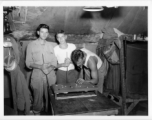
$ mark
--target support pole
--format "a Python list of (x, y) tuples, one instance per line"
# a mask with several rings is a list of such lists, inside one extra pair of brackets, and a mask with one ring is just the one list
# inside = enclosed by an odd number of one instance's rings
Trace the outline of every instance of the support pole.
[(125, 72), (125, 68), (124, 53), (124, 39), (121, 39), (121, 43), (120, 56), (120, 62), (121, 76), (121, 83), (122, 97), (122, 115), (125, 115), (126, 105), (126, 87)]

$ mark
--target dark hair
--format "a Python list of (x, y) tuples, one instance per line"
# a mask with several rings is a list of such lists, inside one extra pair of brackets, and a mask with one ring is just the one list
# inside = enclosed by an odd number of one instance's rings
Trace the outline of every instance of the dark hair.
[(84, 53), (79, 49), (77, 49), (73, 51), (71, 55), (71, 58), (74, 64), (76, 64), (79, 59), (80, 58), (84, 58)]
[(64, 30), (61, 30), (55, 34), (55, 39), (58, 44), (59, 44), (59, 42), (57, 38), (57, 35), (60, 34), (65, 34)]
[(61, 31), (57, 32), (57, 34), (61, 34), (59, 33), (64, 34), (64, 30), (59, 30)]
[(65, 34), (64, 30), (60, 30), (60, 31), (56, 33), (56, 38), (58, 34)]
[(48, 29), (49, 32), (49, 26), (45, 24), (41, 24), (37, 27), (36, 32), (36, 36), (39, 37), (39, 34), (38, 36), (37, 31), (40, 31), (41, 27), (42, 28)]

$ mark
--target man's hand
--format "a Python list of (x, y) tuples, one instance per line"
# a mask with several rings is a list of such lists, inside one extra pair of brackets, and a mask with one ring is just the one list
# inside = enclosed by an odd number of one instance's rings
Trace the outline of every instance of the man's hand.
[(54, 67), (50, 64), (43, 64), (41, 68), (41, 70), (42, 70), (44, 74), (49, 74), (53, 69), (54, 71)]
[(71, 64), (71, 60), (68, 58), (66, 58), (63, 65), (65, 66), (63, 67), (67, 67)]
[(47, 69), (49, 65), (50, 64), (43, 64), (42, 66), (41, 64), (41, 69), (42, 71)]
[(81, 78), (79, 78), (76, 82), (76, 83), (81, 84), (85, 82), (85, 80)]

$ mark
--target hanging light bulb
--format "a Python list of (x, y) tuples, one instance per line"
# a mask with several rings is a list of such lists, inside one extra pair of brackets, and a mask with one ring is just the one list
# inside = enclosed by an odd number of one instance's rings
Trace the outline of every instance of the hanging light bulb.
[(85, 11), (93, 11), (93, 12), (105, 10), (104, 9), (102, 6), (86, 6), (82, 9)]
[[(86, 6), (82, 9), (85, 11), (89, 11), (92, 12), (101, 11), (105, 9), (103, 7), (103, 6)], [(104, 7), (111, 8), (118, 8), (118, 6), (104, 6)]]
[(105, 6), (108, 8), (113, 8), (111, 7), (118, 8), (118, 6), (117, 6)]

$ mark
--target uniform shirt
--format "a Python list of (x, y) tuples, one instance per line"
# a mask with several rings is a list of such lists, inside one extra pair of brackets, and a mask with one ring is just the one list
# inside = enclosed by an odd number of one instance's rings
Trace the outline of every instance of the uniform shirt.
[[(33, 69), (29, 66), (34, 63), (37, 64), (41, 65), (45, 63), (51, 63), (51, 65), (56, 66), (57, 66), (57, 62), (56, 58), (54, 54), (53, 46), (48, 42), (46, 40), (44, 45), (43, 45), (38, 41), (40, 40), (35, 40), (28, 44), (27, 49), (26, 61), (26, 65), (29, 69)], [(33, 72), (32, 77), (37, 77), (35, 76), (40, 77), (42, 75), (43, 75), (41, 70), (39, 69), (34, 69)]]
[(90, 56), (95, 56), (97, 58), (98, 62), (97, 63), (97, 67), (98, 69), (102, 66), (102, 62), (100, 58), (94, 53), (90, 51), (85, 48), (80, 49), (87, 54), (86, 59), (84, 65), (85, 66), (87, 67), (87, 63)]
[[(65, 58), (68, 58), (66, 57), (71, 58), (71, 55), (72, 51), (76, 49), (76, 46), (75, 45), (71, 43), (67, 43), (68, 45), (69, 46), (65, 49), (61, 49), (58, 44), (56, 47), (54, 47), (55, 56), (57, 57), (58, 64), (64, 63)], [(71, 63), (68, 67), (68, 70), (67, 67), (61, 67), (57, 69), (59, 69), (65, 71), (69, 70), (67, 71), (74, 69), (74, 65), (72, 64)]]

